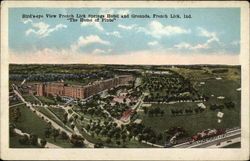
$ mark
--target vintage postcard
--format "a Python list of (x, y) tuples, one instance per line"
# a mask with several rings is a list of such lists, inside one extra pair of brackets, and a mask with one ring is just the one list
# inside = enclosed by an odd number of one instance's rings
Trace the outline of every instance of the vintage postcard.
[(11, 1), (2, 3), (1, 18), (1, 159), (20, 160), (24, 159), (105, 160), (249, 160), (249, 4), (245, 2), (151, 2), (147, 1), (133, 2), (120, 1), (108, 2), (87, 1), (83, 2), (60, 2), (56, 1), (46, 2), (21, 2)]

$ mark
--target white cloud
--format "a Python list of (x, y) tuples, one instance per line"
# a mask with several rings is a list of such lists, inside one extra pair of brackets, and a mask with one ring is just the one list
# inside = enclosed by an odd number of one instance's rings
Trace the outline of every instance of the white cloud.
[(58, 30), (62, 28), (67, 28), (67, 25), (63, 24), (59, 24), (52, 28), (50, 28), (50, 25), (43, 22), (34, 23), (32, 20), (28, 19), (22, 22), (25, 24), (31, 23), (31, 25), (35, 28), (36, 28), (36, 30), (32, 28), (31, 28), (27, 30), (26, 30), (25, 34), (27, 35), (34, 34), (40, 37), (41, 38), (49, 36), (50, 34), (51, 33)]
[(26, 19), (28, 20), (23, 20), (24, 25), (25, 24), (30, 23), (32, 23), (32, 20), (30, 19)]
[(206, 49), (211, 48), (211, 43), (214, 42), (218, 42), (219, 44), (219, 38), (218, 38), (216, 33), (214, 32), (210, 32), (203, 28), (199, 27), (197, 28), (198, 32), (198, 35), (202, 37), (206, 37), (209, 39), (205, 40), (207, 41), (201, 44), (193, 45), (192, 45), (186, 42), (184, 42), (174, 45), (175, 48), (182, 49), (197, 50), (202, 49)]
[(205, 37), (209, 38), (207, 41), (207, 43), (215, 42), (213, 41), (219, 42), (219, 38), (218, 38), (216, 33), (214, 32), (210, 32), (203, 28), (199, 27), (197, 28), (199, 32), (199, 35)]
[(161, 22), (156, 21), (152, 21), (147, 28), (140, 27), (138, 28), (138, 32), (144, 32), (144, 33), (152, 36), (156, 38), (161, 38), (162, 36), (166, 36), (180, 34), (187, 34), (191, 32), (191, 30), (187, 29), (177, 26), (173, 26), (169, 25), (165, 26), (160, 23)]
[(158, 45), (158, 41), (151, 41), (153, 42), (148, 42), (148, 45), (153, 46)]
[(128, 30), (130, 30), (136, 27), (138, 26), (134, 24), (132, 25), (127, 26), (119, 24), (118, 23), (117, 27)]
[(83, 22), (82, 21), (81, 26), (92, 26), (96, 28), (101, 31), (104, 31), (104, 29), (102, 25), (98, 22)]
[(174, 45), (175, 48), (182, 49), (190, 49), (191, 47), (192, 46), (188, 43), (184, 42), (179, 44)]
[(192, 50), (203, 49), (205, 49), (212, 48), (206, 43), (202, 44), (198, 44), (194, 46), (191, 47)]
[(104, 33), (109, 36), (110, 35), (120, 38), (122, 37), (120, 33), (121, 32), (115, 31), (111, 32)]
[(108, 41), (102, 40), (99, 36), (95, 35), (90, 35), (86, 37), (81, 36), (79, 37), (77, 43), (72, 45), (71, 46), (72, 51), (76, 51), (79, 48), (87, 45), (93, 43), (99, 43), (105, 45), (110, 45), (110, 42)]
[(175, 48), (180, 49), (187, 49), (191, 50), (206, 49), (211, 47), (206, 43), (202, 44), (192, 45), (188, 43), (184, 42), (174, 45)]
[[(66, 50), (64, 49), (60, 50), (52, 49), (45, 49), (38, 51), (34, 51), (27, 53), (17, 53), (10, 51), (10, 63), (35, 63), (42, 64), (40, 63), (63, 64), (81, 63), (98, 64), (153, 64), (157, 65), (184, 64), (226, 64), (239, 65), (239, 55), (228, 55), (224, 53), (215, 53), (210, 55), (197, 53), (195, 54), (188, 54), (170, 53), (166, 51), (143, 51), (133, 52), (125, 54), (119, 54), (115, 55), (103, 54), (99, 55), (83, 53), (75, 53), (70, 50)], [(102, 50), (96, 50), (96, 52), (101, 51)]]
[(108, 53), (112, 51), (111, 49), (105, 50), (100, 49), (96, 49), (91, 53), (93, 54), (97, 54)]

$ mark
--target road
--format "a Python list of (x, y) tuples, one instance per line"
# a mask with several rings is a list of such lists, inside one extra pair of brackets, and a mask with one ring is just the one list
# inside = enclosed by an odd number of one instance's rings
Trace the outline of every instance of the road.
[(239, 128), (237, 129), (231, 130), (226, 132), (226, 134), (220, 135), (219, 135), (215, 137), (210, 138), (198, 141), (196, 141), (191, 144), (188, 142), (187, 142), (173, 146), (173, 148), (204, 148), (213, 146), (214, 148), (214, 145), (219, 144), (217, 143), (228, 141), (236, 138), (240, 138), (241, 134), (241, 129)]
[(20, 103), (9, 106), (9, 108), (17, 106), (24, 104), (26, 103), (21, 102), (23, 103)]
[(228, 136), (230, 137), (223, 138), (209, 142), (205, 143), (204, 144), (192, 147), (193, 148), (203, 148), (210, 147), (219, 143), (231, 140), (236, 138), (240, 138), (241, 136), (241, 134), (235, 134), (237, 135)]
[[(44, 105), (40, 106), (41, 107), (46, 110), (49, 113), (59, 122), (63, 124), (65, 124), (52, 112), (49, 109), (47, 109), (48, 106), (44, 106)], [(67, 128), (67, 130), (72, 132), (72, 129), (66, 125), (65, 126)], [(36, 105), (33, 105), (33, 106), (36, 106)], [(39, 105), (38, 106), (39, 106)]]
[[(42, 113), (35, 109), (31, 104), (31, 103), (25, 101), (25, 100), (22, 96), (15, 88), (15, 85), (13, 88), (14, 93), (21, 99), (23, 103), (25, 103), (27, 107), (29, 107), (32, 111), (36, 111), (35, 114), (41, 118), (43, 117), (47, 122), (51, 122), (51, 124), (55, 129), (59, 129), (60, 131), (64, 131), (67, 135), (71, 136), (73, 133), (74, 132), (70, 132), (66, 130), (55, 122)], [(88, 147), (93, 148), (94, 146), (95, 145), (84, 138), (85, 139), (84, 142), (87, 148)], [(77, 134), (83, 137), (80, 133), (77, 132), (79, 131), (73, 131)]]

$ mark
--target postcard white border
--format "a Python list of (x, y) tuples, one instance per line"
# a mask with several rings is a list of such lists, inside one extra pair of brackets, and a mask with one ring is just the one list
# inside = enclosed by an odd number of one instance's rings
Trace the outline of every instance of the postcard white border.
[[(135, 2), (127, 1), (116, 2), (102, 1), (104, 2), (91, 1), (87, 2), (73, 1), (68, 2), (64, 1), (54, 1), (46, 2), (42, 1), (38, 2), (32, 1), (23, 1), (21, 2), (13, 1), (2, 2), (1, 13), (1, 143), (1, 158), (4, 159), (19, 160), (23, 159), (27, 160), (30, 159), (49, 160), (53, 159), (70, 160), (78, 160), (82, 159), (87, 160), (245, 160), (249, 159), (249, 3), (245, 2), (203, 2), (191, 1), (187, 2), (145, 1), (139, 1)], [(122, 8), (131, 7), (137, 7), (141, 8), (145, 7), (150, 8), (158, 7), (165, 8), (193, 8), (202, 7), (206, 8), (219, 7), (241, 7), (241, 46), (240, 63), (242, 67), (242, 73), (241, 77), (242, 81), (242, 93), (241, 116), (242, 140), (240, 149), (166, 149), (168, 148), (160, 149), (82, 149), (9, 149), (8, 132), (9, 132), (8, 125), (8, 69), (8, 8), (10, 7), (46, 7), (50, 8), (73, 7), (110, 7), (108, 8), (117, 7)]]

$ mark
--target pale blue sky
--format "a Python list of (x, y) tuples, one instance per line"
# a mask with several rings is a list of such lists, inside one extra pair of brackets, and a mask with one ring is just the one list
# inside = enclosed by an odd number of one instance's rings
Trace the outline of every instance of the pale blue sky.
[[(239, 55), (240, 51), (240, 8), (180, 8), (176, 9), (166, 8), (112, 8), (108, 9), (92, 8), (69, 8), (65, 9), (61, 8), (9, 8), (9, 48), (16, 54), (33, 53), (47, 49), (58, 51), (64, 50), (70, 52), (76, 52), (80, 54), (91, 55), (118, 55), (141, 51), (165, 51), (165, 54), (171, 53), (186, 54), (195, 53), (208, 55), (212, 54)], [(156, 14), (180, 14), (183, 18), (183, 14), (192, 14), (192, 19), (151, 18), (149, 19), (135, 19), (131, 18), (125, 19), (117, 19), (114, 23), (107, 22), (93, 23), (69, 22), (68, 20), (60, 18), (43, 18), (39, 19), (29, 18), (22, 18), (22, 14), (41, 14), (45, 16), (46, 13), (53, 14), (81, 14), (116, 13), (143, 14), (147, 14), (151, 15)]]

